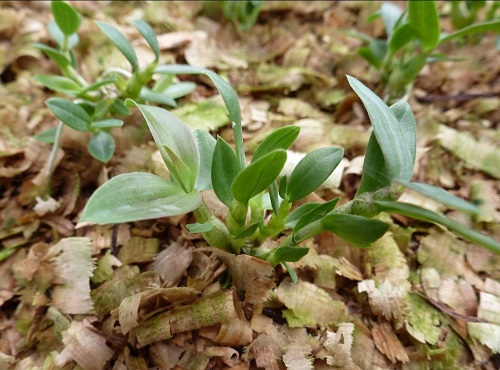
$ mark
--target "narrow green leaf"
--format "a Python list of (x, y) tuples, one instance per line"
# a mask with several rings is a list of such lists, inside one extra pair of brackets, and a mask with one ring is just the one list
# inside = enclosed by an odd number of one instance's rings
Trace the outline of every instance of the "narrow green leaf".
[(500, 32), (500, 19), (493, 20), (484, 22), (476, 23), (467, 27), (460, 29), (445, 36), (439, 41), (439, 44), (442, 44), (451, 40), (459, 38), (465, 36), (472, 35), (485, 32)]
[(194, 91), (196, 88), (196, 84), (192, 82), (186, 81), (185, 82), (181, 82), (173, 84), (167, 87), (162, 93), (174, 99), (177, 99), (187, 95)]
[(169, 169), (170, 174), (177, 184), (178, 184), (182, 187), (184, 191), (189, 192), (193, 190), (193, 186), (192, 181), (193, 176), (188, 166), (183, 162), (181, 158), (167, 146), (163, 145), (163, 147), (169, 157), (172, 164), (168, 169)]
[(285, 247), (280, 247), (274, 250), (273, 252), (267, 259), (271, 264), (274, 267), (280, 263), (287, 262), (297, 262), (309, 252), (309, 248), (302, 247), (288, 246), (283, 246)]
[(113, 178), (96, 190), (87, 203), (83, 211), (82, 220), (102, 224), (118, 223), (172, 216), (183, 214), (196, 209), (201, 203), (201, 194), (196, 190), (190, 193), (186, 193), (177, 185), (158, 176), (147, 173), (136, 172), (119, 175)]
[(410, 146), (412, 144), (407, 142), (402, 128), (394, 114), (384, 102), (361, 82), (351, 76), (347, 76), (349, 82), (351, 86), (361, 99), (369, 115), (378, 144), (379, 144), (385, 159), (390, 179), (395, 179), (399, 178), (407, 180), (411, 179), (413, 171), (413, 167), (412, 152)]
[(213, 156), (212, 165), (211, 177), (213, 189), (218, 198), (227, 206), (230, 207), (233, 199), (231, 192), (231, 186), (240, 169), (237, 157), (230, 145), (220, 137), (218, 137)]
[(112, 111), (111, 109), (112, 114), (114, 112), (121, 115), (130, 115), (131, 113), (127, 106), (125, 104), (123, 100), (119, 99), (115, 99), (112, 104), (111, 107)]
[(465, 212), (473, 214), (478, 215), (482, 213), (480, 209), (472, 203), (468, 202), (463, 199), (456, 196), (438, 187), (422, 183), (412, 182), (401, 180), (395, 180), (404, 186), (408, 188), (434, 200), (444, 204), (449, 207), (455, 209)]
[(396, 29), (391, 38), (389, 43), (389, 47), (391, 52), (395, 53), (406, 46), (408, 44), (417, 36), (413, 28), (410, 23), (405, 23)]
[(382, 151), (377, 141), (375, 134), (372, 132), (370, 136), (365, 155), (363, 166), (361, 181), (355, 197), (357, 197), (366, 192), (373, 192), (388, 186), (390, 185), (390, 181), (388, 171)]
[(357, 53), (372, 65), (377, 68), (381, 68), (383, 60), (379, 58), (374, 54), (373, 50), (369, 47), (360, 47), (357, 49)]
[(481, 234), (443, 216), (434, 213), (428, 210), (412, 204), (399, 202), (387, 201), (374, 201), (375, 204), (379, 206), (382, 211), (399, 214), (423, 221), (441, 225), (467, 240), (480, 246), (482, 246), (496, 253), (500, 253), (500, 243), (492, 239), (485, 235)]
[(369, 46), (377, 60), (383, 61), (387, 53), (388, 47), (387, 41), (385, 40), (375, 40), (371, 42)]
[(318, 188), (331, 174), (339, 164), (343, 156), (343, 149), (339, 148), (329, 147), (327, 148), (321, 148), (307, 154), (296, 166), (289, 178), (286, 191), (286, 198), (292, 203), (303, 198)]
[(375, 241), (382, 237), (388, 229), (389, 225), (381, 221), (375, 219), (371, 219), (355, 215), (336, 213), (331, 213), (321, 220), (323, 228), (337, 235), (344, 240), (357, 247), (365, 248), (371, 245)]
[(440, 31), (439, 16), (434, 1), (425, 1), (411, 0), (408, 4), (408, 18), (410, 23), (417, 35), (423, 47), (424, 51), (428, 51), (433, 49), (439, 44)]
[(122, 120), (118, 119), (104, 119), (106, 120), (102, 120), (96, 121), (91, 123), (91, 128), (100, 128), (98, 129), (104, 128), (108, 128), (119, 127), (123, 126), (124, 122)]
[(286, 195), (287, 183), (288, 182), (287, 177), (285, 174), (283, 177), (281, 177), (278, 191), (279, 195), (282, 199), (285, 199)]
[(298, 276), (294, 269), (286, 262), (283, 262), (283, 264), (287, 270), (290, 276), (290, 277), (295, 284), (298, 282)]
[(59, 66), (59, 68), (63, 69), (67, 67), (71, 64), (71, 62), (65, 55), (65, 54), (56, 49), (40, 43), (34, 43), (33, 46), (34, 47), (41, 50), (44, 53)]
[(298, 136), (300, 131), (300, 127), (291, 125), (282, 127), (276, 130), (266, 137), (257, 148), (253, 156), (252, 161), (253, 162), (267, 154), (276, 149), (287, 149), (291, 146)]
[(47, 99), (46, 104), (53, 114), (66, 125), (78, 131), (85, 132), (89, 131), (90, 128), (91, 118), (83, 108), (76, 104), (66, 99), (52, 97), (54, 98)]
[(213, 230), (214, 226), (210, 221), (206, 221), (208, 222), (202, 223), (186, 224), (187, 229), (192, 233), (202, 233), (209, 232)]
[(155, 103), (162, 104), (172, 107), (177, 107), (177, 104), (174, 99), (170, 96), (164, 93), (157, 93), (152, 91), (145, 87), (143, 87), (140, 92), (139, 97), (142, 99), (146, 100), (146, 101)]
[(142, 20), (136, 20), (132, 22), (134, 25), (147, 42), (153, 51), (155, 55), (155, 61), (158, 62), (159, 58), (160, 51), (156, 35), (154, 31), (148, 23)]
[(411, 165), (413, 169), (415, 163), (416, 157), (416, 120), (412, 110), (410, 106), (407, 102), (403, 101), (399, 101), (389, 107), (392, 112), (395, 116), (399, 123), (402, 129), (402, 133), (405, 141), (406, 142), (412, 158)]
[(70, 5), (62, 1), (51, 1), (51, 11), (57, 25), (62, 32), (67, 36), (69, 36), (77, 31), (80, 25), (81, 21), (81, 17), (74, 8)]
[(396, 31), (395, 28), (398, 23), (403, 15), (403, 10), (396, 5), (389, 3), (383, 3), (380, 9), (380, 13), (383, 21), (388, 38), (392, 37), (394, 32)]
[(297, 223), (301, 217), (318, 206), (320, 205), (320, 203), (312, 202), (310, 203), (306, 203), (301, 205), (288, 214), (288, 215), (285, 220), (285, 226), (291, 229), (295, 228)]
[(297, 231), (304, 227), (313, 222), (321, 219), (334, 209), (336, 205), (340, 199), (339, 197), (319, 205), (312, 209), (301, 217), (296, 224), (293, 231)]
[(87, 147), (90, 154), (96, 159), (104, 163), (106, 163), (110, 160), (113, 155), (115, 148), (115, 143), (113, 137), (108, 133), (104, 131), (100, 131), (95, 134), (92, 137), (89, 141)]
[(283, 168), (287, 158), (286, 151), (282, 149), (277, 149), (263, 156), (242, 170), (235, 178), (231, 187), (231, 193), (234, 198), (240, 202), (247, 204), (249, 199), (263, 191), (275, 180)]
[(52, 144), (55, 142), (55, 137), (57, 129), (58, 128), (54, 127), (46, 130), (32, 137), (39, 142)]
[[(65, 35), (64, 34), (59, 27), (56, 22), (49, 22), (47, 26), (49, 33), (56, 42), (58, 44), (59, 48), (63, 48)], [(67, 49), (71, 49), (76, 46), (79, 42), (79, 38), (76, 32), (67, 37), (67, 46), (66, 44)]]
[(271, 184), (268, 189), (269, 197), (273, 211), (273, 212), (277, 214), (279, 210), (279, 205), (280, 203), (278, 191), (277, 181), (276, 180), (271, 183)]
[(255, 232), (261, 224), (261, 222), (257, 222), (250, 225), (233, 238), (238, 239), (240, 239), (249, 237), (255, 233)]
[(97, 90), (101, 87), (115, 82), (115, 78), (106, 78), (106, 79), (93, 83), (80, 90), (79, 95), (81, 95), (88, 92)]
[(127, 98), (127, 102), (131, 102), (139, 108), (146, 121), (161, 155), (171, 174), (175, 174), (176, 170), (171, 158), (165, 150), (164, 146), (168, 147), (189, 169), (190, 177), (186, 179), (176, 178), (177, 183), (186, 185), (186, 192), (190, 192), (194, 188), (199, 166), (199, 155), (194, 136), (188, 126), (168, 111), (162, 108), (135, 103)]
[(64, 76), (54, 75), (37, 75), (32, 78), (36, 81), (41, 83), (48, 88), (57, 92), (60, 92), (69, 95), (76, 95), (81, 91), (81, 86), (79, 85), (73, 80)]
[(139, 65), (138, 61), (137, 56), (131, 44), (121, 32), (116, 28), (110, 24), (100, 21), (96, 21), (96, 23), (99, 27), (106, 35), (115, 45), (130, 63), (134, 72), (137, 72), (139, 69)]
[(193, 132), (198, 149), (200, 158), (200, 162), (198, 174), (195, 185), (195, 189), (201, 191), (205, 191), (211, 189), (212, 187), (211, 173), (212, 169), (212, 161), (216, 144), (216, 141), (211, 134), (206, 131), (202, 130), (196, 130)]

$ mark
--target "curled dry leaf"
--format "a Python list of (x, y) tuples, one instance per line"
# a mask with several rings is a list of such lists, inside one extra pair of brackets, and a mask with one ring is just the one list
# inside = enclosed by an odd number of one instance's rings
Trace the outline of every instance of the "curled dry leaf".
[(192, 252), (194, 248), (183, 245), (174, 242), (155, 257), (155, 261), (153, 267), (153, 269), (163, 280), (165, 287), (173, 287), (179, 282), (186, 273), (187, 269), (193, 260)]
[(409, 358), (403, 346), (393, 331), (389, 323), (383, 321), (380, 325), (376, 324), (372, 329), (372, 333), (374, 342), (378, 350), (388, 357), (392, 363), (396, 363), (398, 361), (405, 363), (409, 362)]

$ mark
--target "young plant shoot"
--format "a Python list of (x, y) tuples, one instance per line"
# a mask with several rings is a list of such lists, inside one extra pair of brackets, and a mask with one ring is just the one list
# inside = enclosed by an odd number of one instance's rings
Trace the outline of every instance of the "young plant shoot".
[[(186, 124), (164, 109), (142, 104), (131, 99), (126, 104), (138, 107), (146, 121), (171, 177), (169, 180), (147, 173), (131, 173), (119, 175), (108, 181), (93, 194), (83, 211), (82, 220), (102, 224), (125, 222), (177, 215), (193, 211), (197, 222), (187, 226), (192, 233), (200, 233), (210, 245), (236, 254), (245, 253), (267, 261), (274, 267), (282, 263), (295, 281), (297, 276), (287, 263), (300, 260), (309, 250), (298, 245), (303, 241), (325, 231), (330, 231), (354, 246), (365, 248), (384, 235), (390, 226), (374, 217), (381, 212), (398, 213), (428, 222), (438, 223), (466, 239), (499, 253), (500, 245), (492, 239), (455, 223), (444, 217), (413, 205), (397, 202), (397, 198), (406, 187), (465, 212), (479, 213), (476, 207), (440, 189), (428, 185), (411, 182), (416, 150), (416, 125), (414, 116), (408, 104), (401, 102), (389, 107), (375, 94), (354, 77), (348, 77), (351, 86), (361, 99), (369, 114), (373, 129), (367, 150), (360, 187), (354, 199), (336, 208), (339, 198), (322, 204), (306, 203), (290, 212), (293, 204), (316, 190), (333, 172), (343, 158), (343, 149), (334, 147), (320, 148), (306, 155), (298, 164), (288, 178), (279, 176), (287, 157), (286, 151), (300, 134), (298, 126), (285, 126), (275, 131), (263, 140), (256, 150), (250, 164), (246, 163), (242, 136), (241, 113), (236, 94), (228, 83), (212, 71), (183, 65), (156, 67), (155, 73), (201, 73), (210, 77), (221, 94), (233, 123), (235, 149), (221, 137), (214, 139), (208, 132), (196, 130), (192, 132)], [(229, 211), (225, 223), (211, 214), (200, 193), (212, 189)], [(279, 247), (273, 248), (263, 241), (283, 236)]]

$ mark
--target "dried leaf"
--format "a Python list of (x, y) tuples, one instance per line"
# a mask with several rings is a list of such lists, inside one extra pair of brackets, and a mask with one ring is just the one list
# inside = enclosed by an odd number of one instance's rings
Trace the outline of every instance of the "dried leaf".
[(347, 369), (351, 369), (355, 368), (351, 353), (353, 342), (354, 323), (340, 323), (336, 332), (332, 331), (327, 331), (327, 337), (324, 346), (329, 354), (326, 358), (327, 364), (331, 366), (340, 367)]
[(398, 361), (405, 363), (409, 362), (409, 357), (401, 343), (393, 331), (389, 323), (383, 322), (379, 325), (375, 325), (372, 329), (372, 333), (375, 344), (378, 350), (388, 357), (392, 363), (396, 363)]
[(159, 247), (159, 239), (154, 238), (132, 237), (120, 250), (117, 256), (120, 261), (125, 264), (144, 263), (153, 261), (154, 257), (158, 253)]
[(166, 287), (171, 287), (176, 285), (186, 273), (187, 270), (193, 259), (192, 252), (194, 248), (184, 245), (180, 245), (177, 243), (173, 243), (156, 256), (153, 269), (163, 280)]
[(491, 323), (500, 325), (500, 297), (489, 293), (484, 292), (480, 292), (480, 302), (477, 315), (478, 318), (485, 320)]
[(500, 353), (500, 325), (498, 325), (487, 323), (468, 322), (467, 325), (468, 330), (471, 337), (489, 348), (495, 353)]

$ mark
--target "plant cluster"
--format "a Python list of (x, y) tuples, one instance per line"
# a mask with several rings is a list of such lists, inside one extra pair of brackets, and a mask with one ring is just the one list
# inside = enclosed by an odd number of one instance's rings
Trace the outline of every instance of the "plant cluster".
[(205, 13), (215, 16), (220, 15), (224, 16), (225, 19), (229, 20), (238, 32), (249, 32), (250, 30), (256, 22), (261, 9), (264, 4), (264, 0), (243, 0), (239, 1), (231, 0), (220, 0), (216, 2), (212, 1), (204, 1), (203, 4)]
[(61, 122), (57, 128), (38, 136), (41, 140), (54, 143), (57, 150), (59, 136), (63, 124), (77, 131), (93, 133), (87, 145), (90, 154), (98, 160), (105, 163), (109, 161), (113, 155), (115, 147), (114, 140), (110, 133), (112, 128), (123, 126), (123, 121), (115, 117), (131, 114), (128, 108), (124, 103), (124, 99), (131, 98), (141, 102), (157, 103), (172, 107), (176, 106), (175, 99), (190, 93), (194, 90), (196, 84), (189, 82), (174, 83), (174, 75), (164, 75), (153, 82), (155, 70), (159, 63), (160, 51), (156, 36), (150, 25), (141, 20), (134, 21), (133, 24), (154, 52), (155, 58), (150, 64), (143, 68), (139, 66), (138, 58), (130, 42), (116, 27), (104, 22), (96, 22), (101, 31), (107, 36), (130, 63), (132, 71), (116, 67), (105, 70), (95, 81), (89, 82), (78, 72), (77, 59), (73, 51), (79, 42), (78, 32), (82, 18), (72, 6), (62, 1), (53, 1), (50, 9), (55, 20), (48, 25), (48, 30), (56, 44), (56, 48), (38, 42), (34, 46), (42, 51), (59, 67), (61, 75), (37, 75), (34, 79), (54, 91), (64, 94), (71, 99), (52, 97), (46, 101), (48, 108)]
[[(427, 63), (439, 61), (448, 60), (447, 56), (435, 51), (440, 46), (449, 41), (469, 35), (473, 35), (490, 31), (500, 32), (500, 19), (494, 19), (476, 23), (466, 22), (463, 27), (447, 35), (441, 33), (439, 15), (434, 1), (409, 1), (407, 10), (403, 11), (399, 6), (391, 3), (384, 3), (375, 17), (381, 17), (384, 24), (387, 37), (386, 39), (375, 39), (367, 35), (342, 29), (341, 32), (359, 39), (366, 44), (358, 49), (358, 53), (380, 72), (380, 80), (385, 87), (384, 96), (384, 101), (392, 101), (408, 95), (417, 76)], [(476, 4), (472, 8), (477, 9)]]
[[(343, 157), (343, 149), (334, 147), (320, 148), (306, 155), (297, 165), (289, 177), (278, 177), (287, 159), (286, 151), (299, 135), (299, 126), (285, 126), (273, 132), (262, 141), (255, 151), (251, 161), (247, 164), (243, 146), (240, 106), (235, 92), (221, 77), (211, 71), (181, 65), (160, 67), (162, 72), (191, 73), (203, 73), (210, 77), (222, 95), (233, 124), (235, 148), (220, 137), (215, 139), (205, 131), (191, 131), (187, 125), (166, 110), (138, 103), (130, 99), (127, 103), (138, 107), (146, 121), (170, 175), (170, 179), (140, 172), (118, 175), (107, 182), (92, 195), (83, 211), (82, 220), (101, 224), (116, 223), (178, 215), (193, 211), (197, 222), (187, 226), (192, 233), (200, 233), (210, 245), (236, 254), (245, 253), (267, 261), (274, 267), (282, 262), (294, 280), (298, 278), (287, 262), (299, 261), (308, 251), (300, 243), (324, 231), (330, 231), (356, 247), (367, 247), (385, 234), (390, 225), (375, 218), (381, 212), (395, 213), (442, 225), (468, 240), (500, 253), (500, 243), (442, 216), (417, 206), (396, 201), (404, 188), (411, 189), (454, 208), (473, 214), (480, 213), (477, 207), (439, 188), (420, 183), (411, 182), (416, 152), (416, 122), (408, 102), (399, 102), (389, 107), (375, 94), (358, 80), (348, 75), (349, 82), (366, 107), (373, 127), (366, 154), (361, 183), (354, 199), (338, 207), (339, 197), (324, 203), (304, 203), (292, 211), (292, 205), (317, 189), (333, 172)], [(211, 214), (200, 193), (212, 189), (229, 210), (225, 223)], [(268, 242), (280, 238), (278, 243)]]

